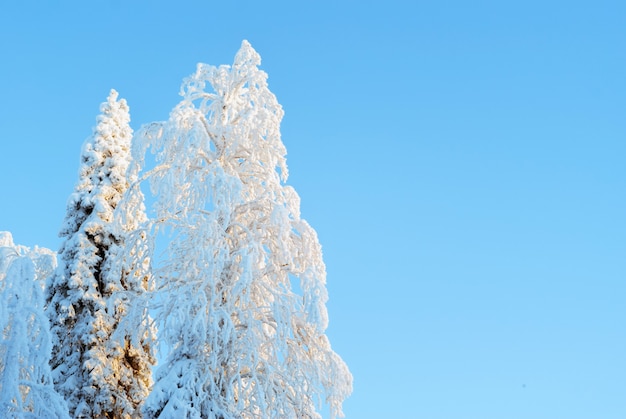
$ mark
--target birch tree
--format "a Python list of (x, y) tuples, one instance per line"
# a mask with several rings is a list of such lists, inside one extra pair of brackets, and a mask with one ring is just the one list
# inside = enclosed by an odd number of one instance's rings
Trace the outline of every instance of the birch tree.
[[(47, 312), (52, 324), (53, 350), (51, 362), (55, 387), (66, 398), (71, 416), (78, 418), (126, 418), (136, 415), (151, 386), (150, 367), (155, 362), (151, 342), (154, 333), (144, 319), (136, 319), (132, 333), (125, 331), (123, 327), (131, 327), (126, 316), (133, 301), (146, 291), (147, 282), (144, 275), (137, 275), (142, 269), (128, 263), (131, 259), (123, 257), (123, 250), (141, 247), (133, 230), (145, 217), (141, 205), (136, 203), (117, 208), (130, 184), (126, 174), (130, 162), (132, 130), (129, 125), (129, 110), (125, 100), (117, 100), (118, 94), (113, 89), (106, 102), (102, 104), (94, 133), (83, 145), (78, 183), (68, 202), (66, 218), (60, 236), (64, 239), (59, 252), (59, 267), (49, 282), (47, 298)], [(121, 215), (118, 212), (131, 209), (132, 213)], [(143, 263), (135, 255), (133, 263)]]
[(155, 230), (169, 234), (170, 240), (163, 261), (155, 271), (157, 286), (161, 293), (160, 337), (171, 350), (158, 370), (153, 390), (144, 407), (145, 418), (318, 418), (323, 404), (329, 404), (332, 416), (342, 416), (341, 404), (351, 391), (352, 377), (346, 365), (332, 349), (325, 333), (328, 323), (326, 306), (325, 267), (316, 233), (300, 216), (300, 200), (294, 189), (286, 185), (288, 173), (280, 129), (283, 110), (268, 88), (266, 74), (259, 69), (260, 57), (245, 40), (231, 65), (216, 67), (199, 63), (196, 72), (184, 81), (181, 89), (182, 101), (173, 110), (168, 121), (145, 128), (143, 134), (155, 148), (157, 165), (151, 175), (151, 185), (157, 197)]
[(48, 364), (51, 350), (48, 320), (45, 316), (43, 291), (46, 278), (50, 275), (57, 263), (54, 253), (46, 249), (36, 248), (32, 250), (23, 246), (15, 246), (9, 232), (0, 232), (0, 417), (25, 419), (48, 418), (69, 418), (66, 404), (53, 387), (50, 368)]

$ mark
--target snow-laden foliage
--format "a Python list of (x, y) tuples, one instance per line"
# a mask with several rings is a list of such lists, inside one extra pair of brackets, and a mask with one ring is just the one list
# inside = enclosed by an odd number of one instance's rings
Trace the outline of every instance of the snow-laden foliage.
[(342, 416), (341, 405), (352, 389), (352, 378), (345, 363), (332, 350), (325, 333), (328, 322), (326, 308), (325, 267), (316, 233), (300, 216), (298, 194), (284, 183), (287, 179), (286, 152), (278, 130), (284, 112), (267, 85), (267, 75), (258, 69), (260, 57), (245, 40), (232, 66), (215, 67), (199, 63), (196, 72), (184, 81), (181, 91), (182, 101), (172, 112), (168, 121), (146, 127), (143, 134), (155, 147), (157, 166), (150, 174), (152, 189), (157, 196), (155, 230), (168, 233), (170, 238), (163, 262), (154, 273), (162, 304), (160, 315), (160, 337), (171, 351), (158, 370), (153, 390), (144, 407), (145, 418), (318, 418), (321, 405), (329, 404), (332, 416)]
[(117, 100), (118, 93), (112, 90), (107, 102), (103, 103), (94, 133), (83, 146), (79, 176), (74, 192), (69, 198), (66, 219), (59, 235), (64, 239), (59, 252), (59, 267), (48, 284), (47, 301), (47, 312), (52, 324), (53, 352), (51, 362), (55, 387), (68, 403), (70, 414), (77, 418), (126, 418), (136, 414), (151, 385), (150, 367), (154, 362), (152, 345), (153, 333), (145, 317), (126, 318), (130, 306), (146, 291), (147, 281), (141, 241), (146, 237), (136, 230), (145, 219), (140, 195), (122, 200), (130, 182), (126, 175), (131, 159), (130, 152), (132, 133), (128, 108), (125, 100)]
[(56, 265), (56, 256), (51, 250), (36, 248), (32, 249), (15, 245), (9, 232), (0, 232), (0, 417), (5, 418), (35, 419), (42, 418), (69, 418), (66, 404), (60, 396), (55, 392), (48, 363), (50, 358), (50, 340), (48, 320), (45, 316), (43, 291), (46, 278), (51, 274)]

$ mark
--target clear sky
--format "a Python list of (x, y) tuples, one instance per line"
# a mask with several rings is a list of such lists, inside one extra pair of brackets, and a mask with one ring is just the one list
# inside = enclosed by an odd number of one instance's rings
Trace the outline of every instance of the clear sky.
[(229, 65), (244, 38), (261, 54), (270, 85), (286, 112), (282, 128), (293, 185), (302, 198), (302, 214), (318, 232), (327, 262), (331, 342), (354, 374), (354, 395), (344, 404), (347, 418), (502, 419), (625, 419), (626, 407), (626, 2), (616, 1), (460, 1), (286, 1), (8, 0), (0, 2), (0, 230), (13, 231), (15, 243), (58, 248), (57, 236), (77, 174), (80, 146), (94, 127), (99, 105), (113, 87), (129, 102), (133, 128), (165, 118), (177, 101), (181, 80), (194, 71), (196, 62)]

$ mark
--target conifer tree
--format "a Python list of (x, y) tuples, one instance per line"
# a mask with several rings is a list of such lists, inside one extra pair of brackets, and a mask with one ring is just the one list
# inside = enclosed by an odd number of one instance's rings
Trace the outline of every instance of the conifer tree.
[(151, 184), (156, 195), (156, 230), (169, 231), (171, 239), (164, 261), (154, 272), (163, 301), (160, 337), (171, 350), (158, 370), (154, 388), (144, 407), (144, 416), (150, 418), (318, 418), (321, 404), (328, 403), (333, 416), (342, 416), (341, 404), (351, 391), (352, 377), (345, 364), (332, 350), (325, 333), (328, 322), (326, 308), (325, 267), (316, 233), (300, 216), (298, 194), (287, 185), (286, 151), (278, 130), (284, 112), (267, 86), (267, 75), (258, 69), (260, 57), (245, 40), (231, 67), (199, 64), (196, 72), (184, 81), (181, 91), (182, 101), (172, 112), (168, 121), (148, 127), (143, 133), (158, 151)]
[(23, 246), (14, 246), (10, 232), (0, 232), (0, 417), (21, 419), (32, 418), (69, 418), (66, 403), (54, 389), (49, 365), (50, 353), (50, 340), (48, 319), (44, 316), (43, 291), (46, 278), (52, 273), (56, 264), (55, 254), (47, 249), (36, 248), (32, 250)]
[[(117, 208), (130, 184), (126, 174), (130, 161), (132, 131), (129, 125), (129, 110), (125, 100), (117, 100), (118, 94), (113, 89), (106, 102), (102, 104), (94, 133), (85, 143), (82, 149), (78, 183), (68, 202), (66, 218), (60, 236), (64, 239), (59, 252), (59, 266), (49, 283), (47, 295), (47, 312), (51, 322), (53, 347), (51, 363), (56, 390), (66, 398), (71, 416), (77, 418), (126, 418), (136, 415), (151, 386), (150, 368), (154, 361), (151, 343), (153, 333), (144, 317), (131, 325), (126, 317), (133, 302), (146, 291), (147, 282), (144, 275), (137, 275), (143, 269), (132, 264), (145, 262), (138, 259), (136, 252), (133, 260), (122, 257), (124, 249), (139, 247), (134, 229), (145, 217), (142, 202)], [(131, 209), (131, 214), (118, 214)], [(132, 325), (133, 333), (126, 331)]]

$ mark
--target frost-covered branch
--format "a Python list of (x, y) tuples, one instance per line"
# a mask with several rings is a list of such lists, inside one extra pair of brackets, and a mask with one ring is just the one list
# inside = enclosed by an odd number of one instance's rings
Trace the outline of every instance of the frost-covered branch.
[(0, 232), (0, 416), (16, 418), (37, 418), (42, 417), (69, 418), (67, 406), (53, 386), (50, 368), (48, 364), (51, 354), (51, 347), (48, 321), (44, 313), (44, 305), (43, 290), (45, 281), (55, 268), (56, 260), (54, 253), (46, 249), (36, 248), (32, 250), (23, 246), (17, 246), (13, 244), (11, 235), (7, 232)]
[[(196, 72), (185, 80), (181, 89), (182, 101), (160, 127), (159, 138), (155, 139), (157, 167), (169, 167), (151, 177), (151, 187), (156, 196), (155, 212), (161, 226), (171, 231), (164, 259), (156, 269), (156, 286), (164, 300), (159, 317), (161, 336), (171, 351), (157, 373), (155, 386), (143, 410), (146, 417), (252, 418), (319, 417), (319, 399), (326, 400), (333, 414), (341, 416), (341, 403), (351, 390), (352, 377), (344, 363), (332, 350), (324, 333), (327, 325), (325, 270), (315, 232), (300, 217), (298, 196), (293, 189), (283, 184), (287, 180), (286, 151), (280, 137), (281, 107), (267, 87), (266, 74), (258, 69), (261, 57), (244, 41), (232, 67), (199, 65)], [(299, 287), (293, 288), (291, 280), (299, 280)]]

